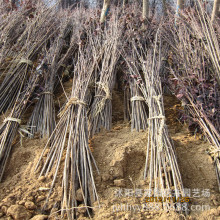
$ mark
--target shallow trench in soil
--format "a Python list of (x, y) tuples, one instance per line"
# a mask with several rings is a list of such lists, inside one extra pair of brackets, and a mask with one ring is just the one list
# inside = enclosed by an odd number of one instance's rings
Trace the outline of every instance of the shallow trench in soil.
[[(131, 189), (142, 190), (146, 189), (147, 185), (143, 178), (147, 137), (147, 131), (136, 132), (131, 130), (129, 122), (124, 122), (123, 117), (123, 94), (114, 90), (113, 97), (113, 125), (111, 131), (101, 130), (91, 141), (91, 148), (98, 167), (100, 172), (100, 176), (94, 171), (95, 180), (100, 202), (101, 208), (97, 208), (98, 202), (94, 203), (93, 219), (135, 219), (218, 219), (220, 214), (220, 200), (215, 172), (212, 159), (206, 152), (209, 147), (208, 143), (202, 140), (200, 135), (193, 135), (188, 131), (187, 126), (180, 123), (177, 119), (181, 105), (173, 96), (164, 96), (166, 118), (170, 135), (173, 141), (182, 178), (184, 187), (190, 189), (194, 192), (200, 192), (200, 197), (191, 196), (190, 204), (198, 209), (192, 212), (186, 217), (173, 212), (168, 213), (163, 210), (151, 211), (140, 209), (145, 202), (145, 197), (125, 196), (126, 192)], [(26, 207), (19, 212), (24, 212), (24, 219), (29, 219), (35, 216), (35, 220), (41, 215), (41, 219), (62, 219), (59, 215), (59, 202), (62, 194), (61, 181), (61, 170), (56, 183), (56, 187), (49, 200), (48, 205), (42, 213), (42, 209), (53, 177), (51, 174), (47, 177), (38, 179), (38, 175), (34, 172), (34, 168), (43, 149), (47, 140), (36, 137), (33, 139), (23, 138), (21, 146), (19, 135), (17, 136), (10, 159), (7, 166), (3, 181), (0, 185), (0, 219), (14, 219), (10, 216), (16, 216), (11, 207), (17, 205)], [(78, 213), (79, 219), (89, 219), (83, 209)], [(56, 100), (56, 105), (62, 104), (66, 99), (62, 96), (58, 96), (59, 100)], [(201, 195), (204, 189), (210, 191), (210, 196), (206, 197)], [(28, 202), (33, 205), (32, 210), (26, 206)], [(25, 122), (28, 118), (29, 114), (28, 111), (23, 120)], [(211, 210), (200, 210), (208, 208)]]

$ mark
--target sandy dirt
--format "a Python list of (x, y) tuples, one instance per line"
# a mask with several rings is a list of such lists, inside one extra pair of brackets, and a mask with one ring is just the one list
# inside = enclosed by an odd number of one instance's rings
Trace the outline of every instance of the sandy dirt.
[[(145, 155), (147, 139), (147, 131), (135, 132), (131, 132), (130, 126), (129, 122), (123, 122), (123, 106), (121, 102), (123, 95), (118, 92), (114, 92), (113, 97), (113, 128), (109, 131), (103, 130), (99, 133), (90, 141), (92, 150), (101, 175), (94, 173), (101, 208), (98, 208), (98, 202), (93, 203), (94, 209), (92, 218), (97, 220), (112, 219), (132, 220), (151, 219), (202, 219), (206, 220), (218, 219), (220, 214), (220, 200), (213, 162), (210, 156), (206, 153), (209, 146), (199, 135), (195, 136), (190, 133), (185, 125), (181, 124), (177, 119), (181, 106), (179, 102), (171, 96), (165, 96), (165, 105), (168, 128), (175, 147), (178, 162), (182, 176), (184, 187), (192, 189), (210, 189), (210, 197), (190, 198), (190, 205), (209, 205), (211, 210), (205, 211), (193, 211), (186, 217), (173, 212), (168, 213), (163, 210), (151, 211), (140, 209), (146, 201), (144, 196), (130, 196), (125, 195), (128, 190), (143, 190), (147, 188), (147, 184), (143, 179), (143, 174), (145, 163)], [(21, 146), (19, 135), (14, 145), (10, 159), (7, 166), (3, 181), (0, 185), (0, 219), (33, 219), (37, 220), (44, 219), (60, 219), (58, 209), (62, 192), (60, 180), (61, 172), (56, 184), (56, 188), (49, 200), (48, 205), (42, 212), (53, 176), (44, 177), (38, 178), (38, 173), (33, 171), (47, 140), (37, 137), (30, 139), (23, 137)], [(78, 213), (79, 219), (89, 219), (83, 210)], [(60, 97), (56, 102), (57, 107), (64, 102), (65, 97)]]

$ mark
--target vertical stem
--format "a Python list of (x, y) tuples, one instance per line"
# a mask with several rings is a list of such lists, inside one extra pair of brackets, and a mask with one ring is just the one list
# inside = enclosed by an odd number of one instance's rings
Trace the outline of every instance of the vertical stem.
[(176, 13), (178, 15), (179, 15), (179, 11), (183, 9), (184, 9), (184, 0), (177, 0)]
[(177, 18), (179, 15), (179, 11), (183, 9), (184, 9), (184, 0), (177, 0), (176, 11), (175, 26), (176, 24)]
[(143, 0), (143, 19), (145, 19), (149, 17), (149, 0)]
[(167, 14), (166, 4), (166, 0), (162, 0), (163, 10), (163, 15), (166, 16)]
[(128, 0), (123, 0), (123, 5), (122, 6), (124, 10), (125, 6), (128, 2)]
[(220, 6), (220, 0), (214, 0), (214, 2), (211, 18), (211, 22), (213, 22), (215, 18), (215, 17), (219, 17), (220, 12), (219, 14)]

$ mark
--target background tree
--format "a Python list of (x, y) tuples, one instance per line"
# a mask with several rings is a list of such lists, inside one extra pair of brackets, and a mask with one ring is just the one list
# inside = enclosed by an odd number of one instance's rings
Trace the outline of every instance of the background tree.
[(145, 19), (149, 17), (149, 0), (143, 0), (143, 19)]
[(179, 11), (183, 10), (184, 8), (184, 0), (177, 0), (176, 11), (175, 25), (176, 25), (177, 19), (179, 15)]
[(219, 17), (220, 13), (219, 11), (220, 7), (220, 0), (214, 0), (214, 2), (211, 18), (212, 23), (214, 21), (216, 17)]
[(163, 14), (165, 17), (167, 14), (166, 1), (167, 0), (162, 0)]
[(128, 0), (123, 0), (123, 8), (125, 8), (125, 6), (128, 2)]
[(63, 8), (67, 8), (73, 5), (82, 2), (79, 0), (61, 0), (61, 7)]
[(184, 0), (177, 0), (177, 4), (176, 9), (177, 14), (180, 12), (178, 11), (184, 9)]
[(104, 0), (103, 7), (100, 20), (100, 23), (104, 23), (105, 20), (109, 10), (110, 4), (110, 0)]

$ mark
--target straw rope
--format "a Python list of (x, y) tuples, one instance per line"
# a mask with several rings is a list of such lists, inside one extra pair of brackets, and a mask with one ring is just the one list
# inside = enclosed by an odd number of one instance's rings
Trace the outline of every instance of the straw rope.
[(165, 116), (163, 115), (157, 115), (159, 116), (155, 116), (148, 118), (148, 120), (157, 119), (165, 119)]
[(159, 138), (158, 144), (159, 142), (158, 151), (161, 152), (162, 152), (163, 144), (163, 130), (165, 126), (165, 115), (164, 117), (163, 113), (160, 101), (161, 101), (162, 95), (157, 95), (159, 96), (153, 96), (152, 99), (153, 97), (156, 101), (159, 109), (160, 114), (159, 115), (148, 118), (148, 120), (157, 119), (161, 119), (160, 128), (159, 126), (158, 135), (158, 140)]
[(103, 109), (105, 105), (106, 100), (112, 100), (112, 98), (110, 90), (107, 84), (105, 83), (97, 82), (99, 83), (95, 83), (99, 86), (99, 88), (105, 92), (105, 96), (100, 95), (96, 95), (96, 97), (102, 97), (102, 98), (97, 104), (95, 108), (94, 114), (95, 118)]
[(141, 96), (135, 96), (130, 99), (132, 101), (130, 102), (137, 101), (145, 101), (145, 99)]
[(81, 105), (86, 106), (86, 103), (81, 100), (80, 101), (77, 97), (73, 97), (71, 98), (70, 98), (66, 104), (63, 109), (58, 115), (59, 118), (61, 118), (68, 108), (72, 105)]
[(8, 121), (13, 121), (19, 123), (17, 124), (21, 124), (21, 119), (10, 117), (8, 117), (4, 119), (4, 123), (6, 123)]
[(54, 94), (48, 91), (40, 93), (43, 95), (44, 94), (48, 94), (53, 96)]
[(32, 66), (33, 64), (34, 63), (30, 60), (23, 58), (22, 58), (18, 61), (19, 60), (15, 60), (19, 63), (17, 64), (22, 64), (22, 63)]
[(95, 83), (100, 87), (98, 88), (102, 89), (105, 93), (107, 95), (103, 96), (105, 100), (106, 99), (110, 99), (111, 101), (112, 97), (110, 91), (110, 90), (107, 84), (105, 83), (97, 82), (99, 83)]
[(220, 153), (220, 149), (216, 149), (210, 152), (213, 156), (214, 158), (214, 160), (219, 159)]
[(157, 102), (160, 101), (161, 97), (162, 99), (162, 95), (157, 95), (159, 96), (153, 96), (153, 97)]

